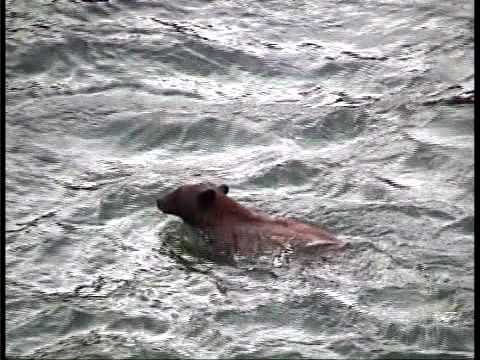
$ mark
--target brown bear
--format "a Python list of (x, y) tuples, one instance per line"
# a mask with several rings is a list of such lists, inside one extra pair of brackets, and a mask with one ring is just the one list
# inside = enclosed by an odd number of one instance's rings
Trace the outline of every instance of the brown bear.
[(336, 247), (343, 244), (333, 235), (322, 229), (290, 219), (274, 218), (264, 214), (247, 209), (231, 198), (227, 196), (229, 189), (227, 185), (217, 186), (211, 183), (201, 183), (181, 186), (172, 192), (157, 200), (157, 206), (163, 213), (175, 215), (181, 218), (188, 224), (202, 231), (210, 243), (215, 254), (224, 255), (236, 253), (243, 255), (251, 255), (270, 250), (281, 249), (295, 250), (300, 248), (307, 249), (327, 245)]

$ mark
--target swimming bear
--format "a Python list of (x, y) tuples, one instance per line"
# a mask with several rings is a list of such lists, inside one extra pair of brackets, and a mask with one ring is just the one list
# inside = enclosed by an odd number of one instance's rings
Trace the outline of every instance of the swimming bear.
[(334, 235), (322, 229), (287, 218), (275, 218), (263, 213), (250, 210), (240, 204), (228, 196), (229, 187), (225, 184), (218, 186), (207, 182), (203, 183), (183, 185), (157, 200), (157, 207), (164, 213), (178, 216), (186, 223), (200, 230), (205, 236), (215, 254), (224, 255), (236, 253), (242, 255), (249, 255), (256, 254), (270, 250), (286, 249), (290, 250), (315, 248), (326, 245), (340, 246), (343, 244)]

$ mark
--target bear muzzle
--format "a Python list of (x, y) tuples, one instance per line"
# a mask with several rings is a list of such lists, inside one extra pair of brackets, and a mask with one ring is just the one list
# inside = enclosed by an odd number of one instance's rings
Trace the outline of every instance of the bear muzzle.
[(166, 208), (165, 200), (163, 199), (157, 199), (156, 201), (157, 207), (160, 211), (165, 212), (166, 212), (167, 209)]

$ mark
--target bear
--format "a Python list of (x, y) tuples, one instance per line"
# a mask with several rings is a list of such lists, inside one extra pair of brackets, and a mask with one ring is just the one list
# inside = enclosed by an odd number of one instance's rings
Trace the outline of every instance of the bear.
[(341, 247), (343, 243), (328, 231), (292, 219), (272, 217), (266, 214), (248, 209), (227, 195), (230, 188), (224, 184), (218, 186), (209, 182), (184, 185), (156, 200), (157, 208), (164, 213), (179, 217), (187, 224), (201, 231), (215, 255), (230, 257), (234, 254), (245, 255), (252, 255), (269, 251), (281, 250), (294, 251), (300, 249), (308, 249), (326, 246)]

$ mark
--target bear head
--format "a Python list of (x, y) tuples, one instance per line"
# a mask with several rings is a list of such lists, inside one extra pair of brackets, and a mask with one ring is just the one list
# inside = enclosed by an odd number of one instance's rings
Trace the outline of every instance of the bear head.
[(158, 199), (156, 203), (159, 210), (166, 214), (176, 215), (189, 224), (195, 226), (200, 226), (204, 224), (206, 218), (206, 214), (214, 207), (216, 202), (227, 194), (229, 190), (228, 185), (224, 185), (217, 186), (211, 183), (201, 183), (197, 184), (184, 185)]

